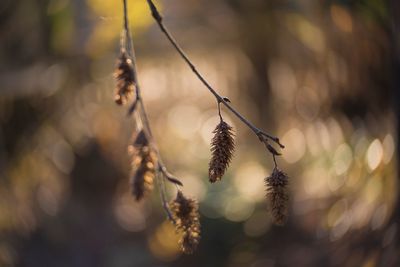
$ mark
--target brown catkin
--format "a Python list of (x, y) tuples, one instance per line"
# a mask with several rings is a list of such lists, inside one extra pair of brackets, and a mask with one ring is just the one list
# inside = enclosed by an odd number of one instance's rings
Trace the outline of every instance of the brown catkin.
[(122, 105), (126, 103), (133, 94), (136, 80), (134, 74), (132, 61), (129, 57), (127, 53), (123, 51), (120, 55), (114, 75), (116, 82), (115, 97), (115, 101), (118, 105)]
[(131, 183), (132, 187), (132, 193), (137, 201), (139, 201), (145, 197), (148, 193), (152, 191), (154, 182), (155, 174), (155, 168), (157, 159), (156, 154), (152, 149), (149, 144), (149, 142), (144, 132), (140, 131), (136, 137), (134, 143), (129, 148), (130, 152), (132, 156), (132, 165), (134, 173), (132, 177)]
[(181, 247), (182, 252), (186, 254), (192, 254), (196, 250), (200, 240), (200, 229), (199, 225), (197, 226), (193, 226), (188, 229), (189, 230), (184, 231), (183, 235), (180, 240), (179, 243)]
[(181, 249), (184, 253), (189, 254), (193, 253), (196, 249), (200, 240), (200, 225), (198, 209), (198, 204), (196, 200), (185, 197), (181, 191), (178, 191), (176, 198), (170, 202), (169, 206), (172, 213), (173, 218), (175, 222), (176, 229), (182, 233), (182, 236), (179, 242)]
[(211, 142), (211, 148), (212, 156), (209, 165), (209, 182), (213, 183), (220, 180), (225, 173), (227, 169), (232, 158), (235, 147), (234, 141), (234, 137), (233, 128), (224, 121), (222, 120), (216, 127), (213, 132), (214, 136)]
[(288, 202), (289, 198), (287, 190), (288, 180), (288, 176), (283, 172), (277, 168), (274, 168), (273, 172), (270, 176), (265, 179), (267, 190), (267, 198), (269, 202), (270, 208), (274, 222), (278, 225), (282, 225), (286, 222), (288, 210)]

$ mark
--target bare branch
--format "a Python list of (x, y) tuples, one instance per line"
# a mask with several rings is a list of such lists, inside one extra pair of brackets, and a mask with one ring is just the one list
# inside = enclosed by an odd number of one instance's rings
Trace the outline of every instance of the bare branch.
[(159, 173), (163, 176), (155, 175), (158, 183), (163, 207), (169, 219), (174, 222), (172, 216), (168, 207), (168, 203), (166, 199), (165, 187), (164, 178), (168, 181), (176, 185), (183, 186), (182, 182), (167, 171), (167, 169), (163, 163), (159, 150), (154, 139), (148, 118), (147, 113), (145, 109), (143, 100), (141, 96), (141, 89), (137, 74), (137, 66), (136, 62), (135, 51), (133, 41), (129, 28), (128, 16), (127, 11), (127, 1), (123, 0), (124, 12), (123, 35), (120, 41), (125, 43), (121, 44), (121, 49), (126, 49), (128, 54), (131, 58), (133, 67), (131, 71), (132, 71), (133, 77), (135, 77), (136, 93), (135, 99), (128, 110), (128, 115), (131, 115), (134, 111), (138, 112), (140, 118), (143, 124), (143, 129), (146, 135), (148, 135), (149, 139), (153, 148), (157, 155), (157, 162)]
[(219, 95), (216, 91), (208, 82), (204, 77), (198, 70), (183, 50), (176, 41), (172, 35), (163, 23), (162, 21), (162, 17), (152, 0), (147, 0), (152, 15), (161, 30), (176, 50), (198, 78), (208, 90), (212, 93), (219, 103), (221, 103), (227, 107), (231, 112), (247, 126), (258, 136), (262, 135), (279, 145), (283, 150), (284, 146), (280, 143), (279, 138), (266, 133), (258, 128), (248, 120), (229, 104), (230, 101), (227, 101), (227, 99)]

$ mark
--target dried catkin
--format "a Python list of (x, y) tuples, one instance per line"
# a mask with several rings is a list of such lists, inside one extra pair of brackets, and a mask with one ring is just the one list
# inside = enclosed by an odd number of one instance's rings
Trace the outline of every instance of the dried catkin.
[(214, 136), (211, 142), (211, 147), (212, 157), (209, 164), (209, 182), (213, 183), (220, 180), (225, 173), (227, 169), (232, 158), (235, 147), (234, 141), (234, 137), (233, 128), (224, 121), (222, 120), (216, 127), (213, 132)]
[(154, 182), (155, 174), (155, 167), (157, 159), (156, 154), (152, 149), (149, 144), (149, 142), (144, 132), (140, 131), (135, 140), (133, 144), (129, 148), (130, 152), (132, 156), (132, 166), (134, 173), (132, 177), (131, 183), (132, 187), (132, 193), (137, 201), (141, 200), (147, 194), (152, 191)]
[(120, 105), (125, 104), (133, 94), (136, 80), (134, 74), (132, 61), (129, 57), (126, 52), (122, 52), (118, 60), (117, 67), (114, 74), (116, 81), (115, 98), (115, 102)]
[(182, 251), (186, 254), (192, 254), (196, 250), (200, 240), (200, 225), (196, 226), (191, 226), (188, 230), (184, 231), (183, 235), (179, 242)]
[(198, 204), (196, 200), (185, 197), (181, 191), (178, 191), (176, 198), (169, 204), (177, 230), (183, 234), (179, 242), (181, 249), (184, 253), (189, 254), (193, 253), (197, 247), (200, 239), (200, 226), (198, 208)]
[(273, 172), (270, 176), (265, 179), (267, 190), (267, 198), (269, 202), (270, 208), (275, 224), (279, 225), (283, 225), (286, 221), (288, 210), (288, 202), (289, 198), (287, 190), (288, 180), (288, 176), (283, 172), (277, 168), (274, 168)]

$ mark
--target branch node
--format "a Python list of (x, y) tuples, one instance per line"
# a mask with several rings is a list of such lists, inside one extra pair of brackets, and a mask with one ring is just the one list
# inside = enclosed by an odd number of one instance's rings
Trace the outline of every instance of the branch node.
[(272, 146), (267, 142), (264, 142), (266, 147), (271, 154), (275, 157), (275, 156), (279, 156), (282, 154), (280, 153)]
[(227, 97), (222, 97), (222, 100), (228, 103), (231, 103), (230, 99)]

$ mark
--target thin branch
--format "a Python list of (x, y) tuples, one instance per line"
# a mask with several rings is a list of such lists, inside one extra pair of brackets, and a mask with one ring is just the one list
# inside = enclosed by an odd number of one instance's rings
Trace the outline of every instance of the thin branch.
[(170, 173), (168, 171), (164, 165), (159, 165), (159, 170), (164, 176), (167, 180), (174, 184), (179, 186), (183, 186), (182, 182), (176, 177)]
[[(125, 43), (122, 47), (127, 49), (128, 53), (130, 56), (132, 60), (133, 68), (132, 67), (133, 76), (135, 80), (136, 97), (136, 101), (133, 103), (140, 101), (141, 97), (140, 96), (140, 85), (138, 81), (137, 74), (137, 70), (136, 61), (133, 43), (133, 39), (130, 33), (129, 27), (128, 16), (127, 8), (127, 4), (126, 0), (123, 0), (124, 16), (124, 20), (123, 27), (124, 29), (123, 34)], [(130, 110), (133, 109), (131, 106)], [(128, 45), (125, 44), (127, 43)]]
[(176, 41), (172, 35), (162, 22), (162, 17), (152, 0), (147, 0), (151, 13), (161, 30), (176, 50), (198, 78), (205, 86), (214, 96), (217, 100), (223, 104), (238, 118), (256, 134), (259, 138), (263, 136), (271, 140), (276, 143), (282, 148), (284, 148), (284, 145), (280, 143), (279, 138), (271, 135), (261, 130), (249, 121), (234, 108), (222, 97), (216, 91), (196, 68), (192, 62)]
[(223, 120), (221, 113), (221, 103), (222, 102), (218, 101), (218, 113), (221, 123)]
[(169, 220), (173, 222), (175, 225), (175, 221), (173, 217), (169, 208), (168, 203), (166, 199), (166, 191), (165, 186), (164, 179), (158, 177), (158, 176), (162, 174), (160, 172), (157, 176), (157, 180), (160, 196), (162, 203), (163, 208), (165, 211)]
[(278, 165), (277, 166), (276, 157), (274, 154), (272, 154), (273, 158), (274, 165), (274, 169), (276, 169)]
[(140, 118), (142, 122), (144, 131), (148, 136), (151, 141), (151, 144), (157, 155), (157, 165), (159, 166), (159, 170), (161, 170), (162, 177), (161, 180), (158, 174), (156, 178), (158, 182), (163, 206), (166, 212), (169, 219), (173, 221), (172, 215), (171, 215), (166, 198), (165, 189), (164, 178), (168, 181), (176, 185), (182, 186), (182, 182), (177, 178), (168, 172), (166, 167), (163, 163), (159, 150), (154, 139), (145, 107), (141, 95), (141, 89), (139, 81), (137, 77), (137, 68), (134, 45), (132, 36), (130, 32), (129, 27), (127, 8), (127, 1), (123, 0), (124, 12), (124, 21), (123, 25), (124, 29), (124, 39), (126, 43), (121, 47), (123, 48), (127, 47), (129, 56), (130, 55), (133, 67), (132, 69), (133, 75), (135, 79), (136, 97), (131, 106), (128, 110), (128, 115), (132, 114), (134, 111), (138, 111)]

